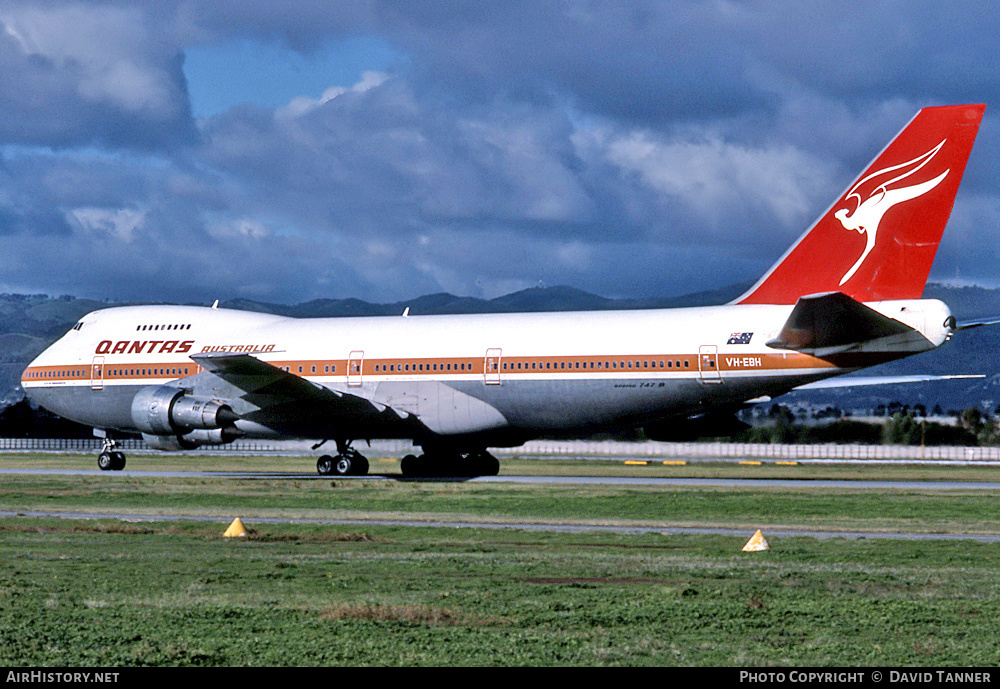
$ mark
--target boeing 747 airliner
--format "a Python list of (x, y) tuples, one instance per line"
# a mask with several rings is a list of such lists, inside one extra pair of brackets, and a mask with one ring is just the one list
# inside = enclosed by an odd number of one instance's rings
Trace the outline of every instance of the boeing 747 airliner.
[(729, 418), (749, 401), (778, 396), (806, 384), (936, 348), (958, 328), (945, 303), (920, 299), (984, 112), (983, 104), (924, 108), (815, 223), (748, 292), (730, 304), (713, 307), (638, 311), (299, 319), (207, 307), (143, 306), (112, 308), (89, 313), (26, 368), (21, 383), (31, 400), (62, 416), (93, 427), (106, 441), (98, 462), (101, 469), (123, 469), (125, 458), (115, 445), (116, 433), (140, 433), (152, 448), (174, 450), (229, 443), (238, 438), (301, 438), (335, 442), (337, 454), (318, 457), (320, 474), (364, 475), (369, 464), (352, 443), (375, 438), (409, 438), (424, 451), (401, 461), (404, 475), (494, 475), (500, 467), (487, 448), (518, 445), (540, 435), (572, 436), (641, 425), (654, 439), (699, 420)]

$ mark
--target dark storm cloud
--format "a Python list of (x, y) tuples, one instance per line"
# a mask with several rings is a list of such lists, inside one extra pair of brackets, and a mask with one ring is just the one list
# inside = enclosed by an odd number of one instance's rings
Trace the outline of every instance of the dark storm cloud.
[[(999, 21), (988, 3), (887, 2), (854, 11), (840, 4), (712, 1), (638, 2), (431, 3), (221, 0), (69, 2), (0, 0), (0, 236), (0, 283), (97, 296), (204, 301), (233, 295), (285, 301), (341, 295), (390, 300), (436, 291), (493, 295), (536, 284), (568, 284), (611, 296), (667, 294), (755, 280), (924, 104), (997, 100), (1000, 65), (992, 54)], [(274, 107), (244, 104), (197, 121), (192, 118), (183, 59), (190, 48), (249, 40), (311, 55), (332, 41), (375, 35), (402, 57), (393, 66)], [(996, 159), (1000, 125), (990, 109), (934, 273), (984, 279), (996, 275), (998, 203)], [(59, 236), (59, 251), (43, 250)]]
[(0, 141), (60, 148), (92, 144), (142, 150), (175, 148), (195, 141), (196, 131), (191, 120), (183, 72), (183, 49), (165, 39), (157, 22), (159, 11), (123, 4), (3, 2), (0, 9)]
[(905, 100), (982, 101), (997, 93), (994, 41), (997, 20), (991, 3), (896, 0), (859, 8), (836, 3), (809, 1), (791, 4), (778, 0), (750, 3), (709, 0), (646, 1), (598, 3), (555, 0), (510, 4), (461, 0), (431, 3), (359, 2), (343, 5), (305, 0), (280, 8), (273, 4), (227, 0), (192, 4), (195, 22), (205, 33), (268, 37), (307, 51), (332, 36), (369, 32), (383, 35), (413, 58), (411, 67), (422, 88), (446, 85), (458, 99), (492, 99), (497, 93), (541, 100), (555, 93), (573, 99), (583, 111), (627, 121), (745, 115), (749, 110), (779, 111), (788, 98), (801, 93), (819, 94), (847, 103)]
[(306, 1), (279, 8), (270, 3), (224, 1), (199, 4), (195, 22), (205, 33), (265, 37), (308, 51), (333, 36), (372, 32), (384, 36), (414, 58), (411, 67), (421, 89), (443, 88), (461, 101), (491, 102), (498, 92), (513, 100), (548, 102), (556, 95), (572, 98), (585, 111), (617, 118), (646, 120), (738, 112), (749, 104), (774, 103), (774, 96), (748, 81), (747, 21), (755, 21), (736, 5), (723, 2), (649, 2), (603, 3), (547, 1), (509, 4), (486, 2), (395, 3), (373, 0), (345, 5)]
[(589, 196), (580, 186), (576, 168), (581, 166), (570, 140), (574, 130), (564, 114), (512, 106), (500, 111), (454, 113), (438, 102), (418, 102), (405, 80), (371, 76), (353, 88), (321, 100), (295, 103), (277, 113), (254, 107), (241, 107), (209, 119), (204, 126), (205, 146), (199, 155), (214, 168), (273, 191), (268, 204), (284, 204), (287, 213), (299, 215), (313, 227), (344, 230), (352, 224), (390, 236), (427, 223), (476, 222), (542, 222), (541, 232), (562, 222), (587, 220), (590, 210)]

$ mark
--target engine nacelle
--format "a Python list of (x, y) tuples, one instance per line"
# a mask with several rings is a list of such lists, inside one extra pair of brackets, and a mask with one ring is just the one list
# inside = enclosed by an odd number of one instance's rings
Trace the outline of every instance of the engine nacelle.
[(238, 418), (229, 406), (215, 400), (192, 397), (184, 394), (183, 389), (167, 386), (150, 386), (139, 391), (134, 397), (131, 408), (131, 416), (136, 428), (145, 434), (160, 436), (175, 435), (183, 435), (194, 429), (217, 429), (233, 425)]
[(143, 433), (142, 437), (145, 444), (150, 447), (157, 450), (172, 452), (196, 449), (198, 445), (184, 441), (180, 436), (172, 435), (158, 435)]
[(179, 427), (199, 429), (216, 429), (232, 425), (238, 418), (229, 406), (214, 400), (197, 398), (184, 395), (176, 399), (170, 411), (170, 418)]
[(143, 433), (142, 437), (144, 442), (151, 448), (164, 451), (175, 451), (192, 450), (204, 445), (221, 445), (229, 443), (243, 436), (242, 432), (232, 426), (224, 428), (195, 430), (182, 435), (163, 435)]
[(205, 445), (220, 445), (227, 444), (245, 436), (245, 433), (232, 426), (228, 426), (223, 428), (205, 429), (197, 429), (183, 435), (181, 439), (183, 443), (195, 444), (196, 446)]

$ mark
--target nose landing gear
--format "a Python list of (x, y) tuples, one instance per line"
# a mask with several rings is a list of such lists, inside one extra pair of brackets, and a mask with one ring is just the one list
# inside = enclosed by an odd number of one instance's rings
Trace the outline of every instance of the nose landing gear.
[(105, 438), (102, 450), (98, 457), (98, 466), (101, 471), (119, 471), (125, 468), (126, 462), (126, 456), (121, 452), (117, 450), (117, 444), (115, 440), (111, 438)]

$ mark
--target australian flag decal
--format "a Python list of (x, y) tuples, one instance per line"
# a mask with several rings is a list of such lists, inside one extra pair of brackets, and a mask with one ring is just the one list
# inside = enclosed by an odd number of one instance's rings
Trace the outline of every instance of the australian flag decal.
[(742, 345), (749, 344), (753, 335), (752, 331), (742, 333), (732, 333), (726, 344), (731, 345)]

